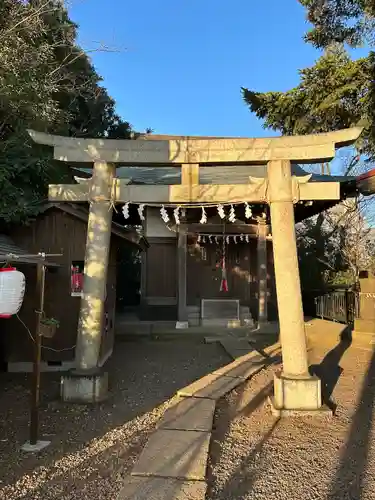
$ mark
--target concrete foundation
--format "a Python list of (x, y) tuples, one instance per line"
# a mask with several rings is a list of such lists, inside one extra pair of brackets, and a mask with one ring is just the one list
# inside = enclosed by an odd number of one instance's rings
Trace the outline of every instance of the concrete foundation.
[(74, 370), (62, 376), (61, 381), (61, 398), (64, 402), (77, 403), (94, 403), (104, 401), (108, 396), (108, 373), (97, 369), (89, 371), (79, 370)]
[(21, 448), (22, 451), (29, 453), (35, 453), (39, 452), (45, 448), (50, 445), (51, 441), (47, 441), (39, 440), (34, 444), (30, 444), (30, 442), (29, 441), (24, 444)]
[[(50, 364), (47, 362), (42, 362), (40, 367), (41, 373), (50, 372), (65, 372), (73, 369), (75, 365), (74, 359), (73, 361), (64, 361), (57, 363)], [(33, 362), (8, 362), (7, 365), (7, 372), (12, 373), (33, 373)]]
[(302, 411), (316, 411), (322, 408), (321, 386), (321, 382), (319, 378), (315, 376), (297, 377), (289, 378), (281, 373), (276, 373), (274, 379), (274, 396), (272, 400), (274, 409), (278, 411), (291, 411), (295, 412)]
[(274, 397), (269, 397), (268, 401), (271, 407), (271, 411), (274, 416), (279, 418), (288, 417), (308, 417), (331, 418), (333, 415), (333, 411), (328, 406), (324, 405), (316, 410), (302, 410), (300, 409), (296, 410), (280, 409), (275, 407)]

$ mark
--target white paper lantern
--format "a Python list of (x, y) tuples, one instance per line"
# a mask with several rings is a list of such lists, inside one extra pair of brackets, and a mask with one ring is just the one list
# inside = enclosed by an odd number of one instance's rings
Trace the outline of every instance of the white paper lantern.
[(25, 278), (24, 274), (14, 268), (9, 267), (0, 269), (0, 318), (9, 318), (19, 312), (23, 302), (25, 290)]

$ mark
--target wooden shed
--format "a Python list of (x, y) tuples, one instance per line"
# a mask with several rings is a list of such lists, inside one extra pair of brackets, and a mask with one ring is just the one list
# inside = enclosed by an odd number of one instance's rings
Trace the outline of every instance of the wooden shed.
[[(34, 254), (41, 252), (63, 255), (52, 262), (47, 262), (45, 297), (45, 314), (58, 320), (60, 325), (53, 339), (43, 338), (42, 363), (42, 370), (58, 370), (71, 368), (74, 364), (81, 291), (78, 283), (72, 278), (75, 271), (79, 275), (83, 269), (86, 243), (88, 212), (87, 208), (74, 206), (66, 203), (62, 204), (47, 203), (42, 212), (30, 226), (15, 227), (6, 237), (0, 237), (1, 253)], [(3, 359), (9, 371), (30, 371), (33, 354), (33, 336), (35, 331), (36, 319), (35, 311), (38, 306), (38, 295), (36, 291), (36, 259), (19, 259), (16, 267), (26, 275), (26, 289), (24, 302), (18, 316), (1, 320), (1, 332)], [(100, 364), (104, 364), (113, 351), (116, 296), (117, 250), (123, 245), (134, 245), (144, 249), (144, 240), (135, 230), (113, 223), (112, 228), (104, 322), (100, 358)]]

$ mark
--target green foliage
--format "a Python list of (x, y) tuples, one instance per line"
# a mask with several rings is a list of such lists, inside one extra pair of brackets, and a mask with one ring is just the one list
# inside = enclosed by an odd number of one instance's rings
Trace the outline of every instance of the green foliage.
[(374, 66), (371, 58), (364, 58), (353, 61), (341, 46), (335, 46), (330, 49), (318, 60), (314, 66), (300, 71), (301, 81), (297, 87), (286, 92), (271, 92), (261, 93), (243, 88), (243, 96), (250, 109), (258, 117), (264, 120), (264, 127), (280, 131), (284, 135), (306, 134), (332, 131), (357, 125), (366, 126), (362, 139), (362, 146), (365, 151), (375, 156), (375, 134), (374, 130), (372, 97), (370, 91), (372, 84)]
[(41, 318), (41, 323), (45, 325), (52, 326), (56, 326), (54, 327), (59, 328), (60, 324), (59, 320), (58, 320), (54, 318), (43, 318), (42, 320)]
[(333, 43), (346, 43), (353, 47), (358, 46), (366, 42), (370, 44), (374, 42), (375, 14), (375, 4), (374, 0), (299, 0), (302, 5), (307, 8), (307, 19), (314, 27), (306, 34), (306, 41), (310, 42), (321, 49), (327, 47)]
[(250, 109), (260, 118), (265, 119), (265, 126), (280, 131), (286, 135), (324, 132), (357, 125), (366, 126), (362, 147), (364, 151), (375, 158), (375, 90), (374, 86), (375, 64), (375, 54), (371, 51), (368, 57), (352, 60), (342, 46), (346, 43), (353, 47), (366, 43), (370, 46), (375, 42), (375, 0), (298, 0), (306, 9), (307, 19), (313, 26), (304, 39), (318, 48), (324, 48), (326, 52), (313, 67), (300, 70), (301, 82), (296, 88), (284, 93), (280, 92), (261, 93), (243, 88), (243, 96)]
[(38, 202), (46, 198), (48, 182), (64, 182), (68, 174), (68, 167), (52, 161), (50, 150), (33, 144), (25, 130), (30, 128), (51, 133), (80, 137), (97, 137), (128, 138), (132, 135), (132, 127), (115, 113), (115, 103), (108, 95), (88, 56), (76, 43), (77, 27), (69, 18), (60, 0), (0, 0), (0, 57), (2, 68), (0, 76), (0, 219), (8, 223), (19, 223), (26, 222), (38, 213)]

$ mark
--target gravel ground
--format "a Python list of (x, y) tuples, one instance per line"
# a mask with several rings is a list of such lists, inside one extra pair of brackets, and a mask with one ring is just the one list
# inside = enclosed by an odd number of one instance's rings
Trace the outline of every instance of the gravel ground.
[(332, 420), (307, 418), (279, 420), (271, 415), (266, 400), (272, 389), (273, 372), (280, 367), (274, 366), (260, 373), (219, 403), (215, 419), (215, 430), (212, 441), (207, 500), (316, 500), (370, 500), (375, 498), (375, 444), (373, 424), (373, 412), (375, 397), (375, 355), (369, 350), (362, 350), (340, 344), (336, 347), (313, 349), (311, 361), (315, 364), (315, 371), (324, 380), (324, 396), (336, 410)]
[(207, 345), (194, 339), (186, 341), (119, 342), (108, 367), (111, 384), (111, 399), (98, 406), (67, 405), (59, 402), (59, 376), (55, 374), (42, 374), (41, 436), (52, 441), (51, 445), (38, 455), (24, 454), (19, 448), (28, 438), (29, 377), (21, 374), (0, 374), (0, 500), (79, 500), (88, 499), (113, 500), (121, 486), (123, 477), (128, 474), (160, 417), (168, 406), (168, 402), (178, 389), (230, 361), (221, 348), (214, 344)]

